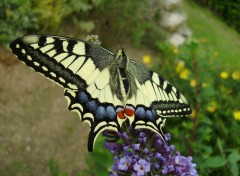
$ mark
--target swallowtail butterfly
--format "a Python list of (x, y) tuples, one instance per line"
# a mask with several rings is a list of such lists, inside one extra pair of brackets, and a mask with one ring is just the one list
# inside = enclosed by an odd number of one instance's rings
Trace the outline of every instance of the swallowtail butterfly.
[(166, 117), (179, 116), (186, 116), (191, 114), (191, 109), (187, 101), (181, 93), (171, 84), (156, 73), (150, 70), (142, 64), (128, 58), (122, 48), (118, 50), (117, 54), (113, 53), (108, 50), (103, 48), (96, 44), (80, 40), (56, 36), (40, 35), (29, 35), (17, 39), (10, 44), (13, 53), (23, 62), (27, 65), (64, 88), (64, 94), (68, 101), (69, 109), (78, 113), (82, 121), (87, 122), (90, 126), (90, 132), (88, 142), (88, 150), (92, 151), (97, 137), (101, 132), (107, 129), (112, 130), (117, 132), (121, 127), (124, 121), (128, 120), (130, 125), (135, 129), (142, 128), (147, 128), (157, 133), (163, 137), (162, 128), (165, 123)]

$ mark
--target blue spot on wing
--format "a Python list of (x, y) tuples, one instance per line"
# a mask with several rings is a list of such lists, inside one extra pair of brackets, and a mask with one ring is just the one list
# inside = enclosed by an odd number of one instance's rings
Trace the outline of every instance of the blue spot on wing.
[(154, 118), (153, 121), (157, 116), (156, 111), (152, 109), (151, 112), (152, 110), (153, 118)]
[(153, 115), (151, 110), (147, 110), (146, 113), (146, 118), (152, 121), (153, 119)]
[(104, 119), (107, 115), (106, 111), (104, 106), (98, 106), (96, 112), (96, 118), (99, 119)]
[(145, 118), (146, 114), (145, 109), (142, 107), (137, 107), (135, 113), (135, 114), (137, 117), (142, 119)]
[(97, 108), (97, 104), (96, 101), (92, 100), (86, 103), (86, 108), (91, 112), (95, 113)]
[(107, 106), (106, 111), (107, 117), (111, 119), (115, 119), (116, 115), (116, 112), (113, 106)]
[(80, 103), (84, 104), (87, 103), (89, 99), (87, 95), (84, 91), (81, 91), (78, 95), (78, 96)]

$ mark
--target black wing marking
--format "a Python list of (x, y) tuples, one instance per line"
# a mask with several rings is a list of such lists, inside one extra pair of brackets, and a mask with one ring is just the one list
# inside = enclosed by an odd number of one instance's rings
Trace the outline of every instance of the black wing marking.
[(147, 68), (142, 64), (135, 61), (131, 60), (130, 68), (134, 74), (136, 85), (136, 90), (134, 95), (128, 100), (128, 104), (131, 104), (136, 107), (135, 110), (135, 119), (132, 125), (135, 128), (147, 128), (159, 134), (164, 138), (162, 134), (162, 127), (164, 126), (166, 117), (183, 116), (187, 116), (191, 114), (191, 110), (190, 106), (185, 98), (172, 84), (165, 80), (160, 76), (156, 73), (152, 71)]
[(10, 47), (15, 55), (28, 66), (59, 84), (65, 88), (75, 90), (79, 90), (84, 89), (96, 78), (98, 73), (100, 72), (112, 62), (114, 62), (115, 57), (113, 53), (97, 45), (86, 42), (85, 41), (68, 38), (55, 36), (39, 35), (29, 35), (17, 39), (10, 44)]

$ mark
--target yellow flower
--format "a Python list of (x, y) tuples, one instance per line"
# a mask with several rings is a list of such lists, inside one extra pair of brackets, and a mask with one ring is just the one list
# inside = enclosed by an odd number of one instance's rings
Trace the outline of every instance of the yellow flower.
[(202, 87), (207, 87), (209, 85), (205, 82), (203, 82), (202, 85)]
[(220, 56), (219, 55), (219, 53), (217, 52), (215, 52), (213, 53), (214, 57)]
[(185, 68), (186, 69), (183, 69), (180, 73), (180, 75), (179, 75), (181, 79), (187, 79), (189, 77), (190, 71), (189, 70)]
[(194, 108), (192, 111), (192, 114), (190, 116), (191, 118), (195, 118), (196, 116), (196, 112)]
[(182, 61), (178, 61), (177, 67), (176, 68), (176, 72), (179, 73), (185, 68), (185, 63)]
[(175, 46), (173, 46), (173, 54), (177, 55), (178, 53), (179, 55), (179, 49)]
[(207, 39), (205, 38), (200, 38), (200, 43), (206, 43), (207, 41)]
[(190, 82), (190, 86), (193, 87), (195, 87), (197, 84), (196, 80), (194, 79), (193, 78)]
[(215, 101), (211, 101), (213, 102), (210, 102), (207, 108), (208, 111), (212, 113), (216, 111), (217, 107), (217, 103)]
[(240, 79), (240, 72), (236, 71), (234, 71), (231, 76), (232, 76), (233, 79), (236, 80)]
[(223, 79), (227, 79), (229, 75), (228, 74), (226, 71), (222, 71), (220, 74), (220, 77)]
[(148, 55), (143, 56), (143, 60), (142, 58), (143, 62), (143, 63), (148, 64), (151, 62), (151, 57)]
[(240, 110), (236, 111), (235, 111), (233, 115), (234, 115), (234, 119), (240, 121)]

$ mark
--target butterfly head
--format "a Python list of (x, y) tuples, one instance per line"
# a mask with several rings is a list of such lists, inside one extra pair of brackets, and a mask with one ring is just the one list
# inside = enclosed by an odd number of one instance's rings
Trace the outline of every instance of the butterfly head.
[(116, 57), (117, 63), (118, 61), (119, 68), (126, 68), (127, 66), (127, 62), (128, 64), (129, 60), (126, 55), (123, 48), (119, 49), (118, 49)]

